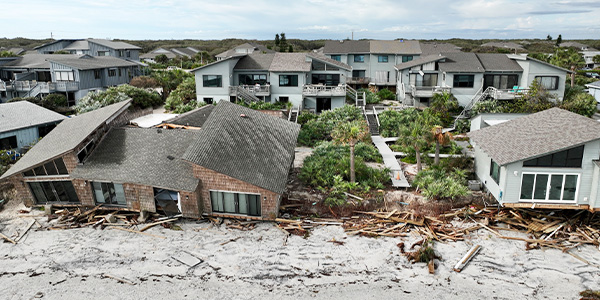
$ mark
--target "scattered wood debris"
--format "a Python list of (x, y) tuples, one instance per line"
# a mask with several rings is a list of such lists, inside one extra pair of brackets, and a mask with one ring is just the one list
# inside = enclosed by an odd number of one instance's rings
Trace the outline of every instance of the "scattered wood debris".
[(453, 270), (457, 272), (461, 272), (475, 255), (480, 251), (481, 247), (480, 245), (476, 245), (471, 248), (455, 266)]

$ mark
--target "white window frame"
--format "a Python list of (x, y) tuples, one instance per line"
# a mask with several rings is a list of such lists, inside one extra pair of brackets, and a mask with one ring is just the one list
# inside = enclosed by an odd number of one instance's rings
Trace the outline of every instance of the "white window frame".
[[(576, 204), (578, 200), (581, 178), (581, 173), (571, 173), (549, 172), (522, 172), (520, 181), (519, 186), (519, 202), (536, 203), (541, 203), (564, 204)], [(549, 200), (548, 198), (550, 193), (549, 192), (551, 181), (551, 175), (563, 175), (563, 180), (562, 185), (563, 189), (561, 192), (561, 199), (563, 198), (564, 190), (564, 186), (567, 175), (573, 175), (577, 176), (576, 190), (575, 193), (574, 200)], [(532, 197), (534, 196), (537, 179), (537, 175), (548, 175), (548, 181), (546, 187), (546, 199), (542, 200), (538, 199), (521, 199), (522, 190), (523, 184), (522, 185), (524, 175), (529, 175), (535, 175), (532, 189)]]
[(54, 71), (55, 75), (55, 81), (75, 81), (74, 78), (74, 74), (72, 70), (56, 70)]

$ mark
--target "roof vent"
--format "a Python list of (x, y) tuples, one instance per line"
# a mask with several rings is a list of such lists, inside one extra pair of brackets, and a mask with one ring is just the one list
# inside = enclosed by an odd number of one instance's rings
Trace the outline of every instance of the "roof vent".
[(174, 160), (176, 158), (173, 156), (169, 155), (166, 157), (170, 160)]
[(243, 118), (247, 118), (249, 117), (245, 114), (240, 114), (240, 117)]
[(158, 128), (157, 131), (157, 133), (162, 133), (162, 129)]

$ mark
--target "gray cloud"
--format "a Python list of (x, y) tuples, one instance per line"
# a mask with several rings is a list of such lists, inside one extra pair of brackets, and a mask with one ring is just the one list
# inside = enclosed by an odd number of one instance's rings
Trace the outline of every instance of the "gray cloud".
[(577, 14), (593, 12), (593, 10), (572, 10), (568, 11), (562, 10), (548, 10), (546, 11), (533, 11), (528, 13), (528, 14), (535, 15), (553, 15), (572, 14)]

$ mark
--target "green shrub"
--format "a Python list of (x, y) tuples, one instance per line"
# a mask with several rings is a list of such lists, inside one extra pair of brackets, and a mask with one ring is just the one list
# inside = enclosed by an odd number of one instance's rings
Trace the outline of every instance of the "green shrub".
[(386, 88), (385, 88), (381, 90), (377, 93), (377, 95), (378, 97), (383, 100), (396, 100), (396, 96), (393, 92)]
[(45, 97), (43, 101), (46, 102), (55, 107), (63, 107), (67, 106), (67, 100), (65, 95), (61, 94), (49, 94), (49, 95)]
[(559, 106), (563, 109), (568, 110), (575, 113), (589, 117), (593, 116), (597, 111), (597, 106), (598, 104), (596, 100), (592, 95), (585, 93), (579, 93), (571, 99), (563, 101), (563, 103)]
[(128, 85), (127, 84), (109, 88), (106, 91), (92, 92), (80, 99), (75, 107), (77, 113), (82, 113), (90, 111), (119, 102), (124, 101), (131, 98), (133, 107), (145, 108), (152, 107), (161, 104), (162, 100), (158, 94), (146, 91), (146, 90)]
[(455, 198), (468, 195), (469, 191), (467, 187), (466, 172), (459, 169), (455, 169), (450, 172), (439, 166), (433, 166), (430, 168), (419, 172), (415, 177), (412, 185), (422, 190), (422, 193), (426, 198), (434, 200), (447, 199), (454, 200)]
[(331, 140), (330, 133), (336, 125), (342, 122), (350, 122), (356, 120), (362, 120), (363, 118), (361, 109), (354, 106), (346, 105), (342, 107), (322, 112), (316, 119), (311, 117), (312, 119), (306, 122), (301, 128), (298, 138), (298, 144), (311, 147), (316, 145), (319, 141)]
[(252, 102), (249, 104), (242, 101), (238, 101), (238, 104), (255, 110), (278, 110), (289, 109), (293, 106), (291, 102), (273, 102), (275, 103), (267, 102)]
[(362, 88), (357, 90), (357, 93), (363, 93), (364, 91), (365, 95), (366, 99), (365, 99), (367, 104), (377, 104), (381, 102), (381, 98), (376, 94), (368, 89), (367, 89)]
[[(189, 103), (196, 102), (196, 86), (194, 78), (186, 78), (176, 89), (172, 91), (166, 99), (164, 107), (166, 111), (181, 111), (187, 109), (182, 107), (183, 106), (190, 107)], [(195, 106), (193, 103), (191, 106)]]
[(378, 116), (380, 123), (380, 128), (379, 128), (381, 136), (386, 137), (395, 137), (399, 135), (399, 128), (402, 126), (406, 126), (416, 120), (419, 114), (418, 110), (414, 108), (408, 108), (400, 111), (392, 110), (386, 110), (379, 114)]
[(306, 112), (302, 111), (299, 115), (297, 119), (298, 124), (303, 125), (307, 123), (308, 121), (313, 120), (318, 118), (318, 115), (314, 114), (315, 113)]

